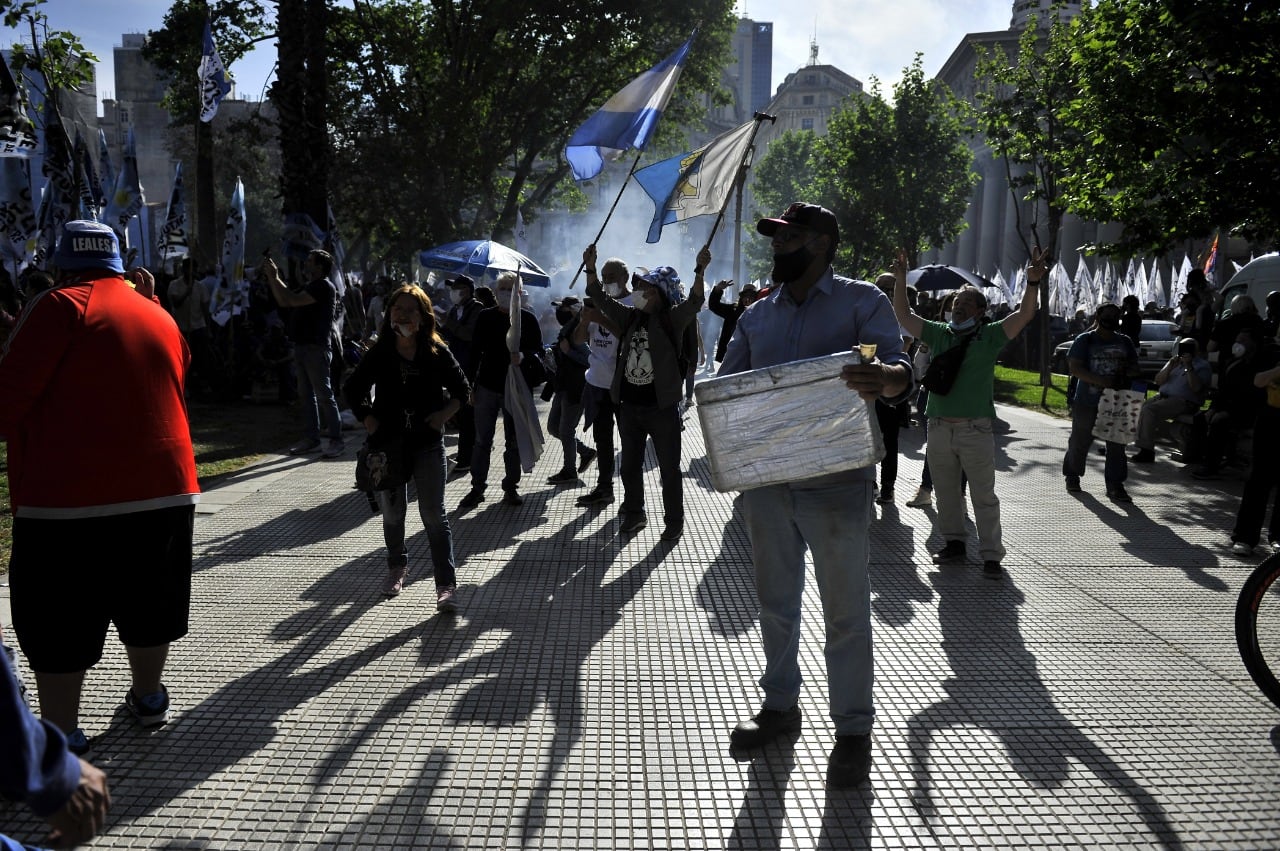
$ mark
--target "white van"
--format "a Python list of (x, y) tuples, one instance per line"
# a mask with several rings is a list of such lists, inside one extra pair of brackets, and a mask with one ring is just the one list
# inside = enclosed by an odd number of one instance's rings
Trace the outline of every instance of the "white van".
[(1273, 291), (1280, 291), (1280, 253), (1270, 253), (1255, 258), (1235, 273), (1223, 288), (1221, 317), (1225, 317), (1229, 311), (1232, 299), (1237, 295), (1245, 294), (1250, 296), (1261, 315), (1265, 315), (1266, 308), (1265, 304), (1266, 296)]

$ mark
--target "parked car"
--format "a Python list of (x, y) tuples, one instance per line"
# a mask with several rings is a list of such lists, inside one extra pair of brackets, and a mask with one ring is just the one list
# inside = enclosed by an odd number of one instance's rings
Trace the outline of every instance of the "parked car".
[[(1177, 325), (1170, 321), (1154, 319), (1143, 319), (1139, 343), (1139, 363), (1143, 378), (1151, 379), (1173, 355), (1177, 340)], [(1068, 374), (1067, 355), (1074, 340), (1068, 340), (1055, 347), (1050, 367), (1055, 373)]]

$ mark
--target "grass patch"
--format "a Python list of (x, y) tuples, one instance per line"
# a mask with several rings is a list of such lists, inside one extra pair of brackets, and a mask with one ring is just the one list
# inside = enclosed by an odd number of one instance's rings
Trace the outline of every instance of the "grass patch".
[(1041, 387), (1039, 372), (997, 366), (995, 372), (994, 397), (996, 402), (1036, 411), (1062, 418), (1069, 418), (1066, 402), (1066, 392), (1068, 376), (1050, 372), (1051, 385), (1046, 391)]
[[(201, 402), (189, 402), (188, 409), (198, 477), (203, 488), (221, 476), (242, 469), (267, 454), (283, 451), (300, 433), (300, 414), (296, 408), (279, 405), (230, 405)], [(0, 455), (0, 575), (7, 572), (10, 552), (12, 523), (9, 501), (7, 458)]]

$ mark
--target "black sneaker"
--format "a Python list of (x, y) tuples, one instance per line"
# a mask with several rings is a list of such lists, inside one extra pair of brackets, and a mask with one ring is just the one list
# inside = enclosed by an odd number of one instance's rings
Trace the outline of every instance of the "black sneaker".
[(602, 488), (598, 487), (576, 499), (576, 505), (584, 507), (601, 506), (611, 504), (615, 498), (612, 488)]
[(1130, 460), (1136, 463), (1154, 463), (1155, 459), (1154, 450), (1150, 449), (1144, 449), (1140, 448), (1134, 455), (1130, 456)]
[(168, 721), (170, 705), (166, 687), (162, 685), (160, 691), (154, 694), (137, 697), (132, 687), (126, 694), (125, 703), (126, 707), (142, 727), (150, 727), (162, 725)]
[(524, 499), (516, 490), (505, 491), (501, 501), (503, 505), (512, 506), (518, 506), (523, 505)]
[(946, 542), (945, 546), (933, 555), (933, 562), (938, 563), (960, 561), (964, 561), (967, 555), (965, 542), (956, 540)]
[(459, 509), (468, 509), (479, 505), (484, 499), (484, 493), (483, 489), (476, 488), (472, 488), (463, 498), (459, 503)]
[(995, 560), (985, 560), (983, 566), (983, 574), (985, 578), (994, 579), (1001, 579), (1004, 573), (1001, 563)]
[(589, 447), (585, 447), (579, 451), (579, 465), (577, 469), (579, 473), (584, 472), (596, 458), (598, 454), (597, 450)]
[(565, 469), (547, 478), (547, 483), (553, 485), (565, 485), (579, 482), (578, 476), (575, 470), (571, 469)]
[(683, 535), (683, 523), (679, 524), (668, 524), (664, 529), (660, 536), (661, 541), (676, 541)]
[(860, 785), (869, 779), (871, 763), (871, 734), (837, 736), (835, 746), (830, 754), (827, 775), (827, 785), (832, 788), (841, 789), (850, 788)]
[(1080, 477), (1078, 476), (1069, 475), (1065, 477), (1066, 481), (1066, 491), (1070, 493), (1080, 493), (1082, 490)]
[(777, 710), (764, 708), (755, 716), (738, 724), (731, 733), (730, 742), (732, 747), (746, 749), (758, 748), (783, 735), (798, 732), (801, 727), (802, 715), (798, 705), (785, 710)]

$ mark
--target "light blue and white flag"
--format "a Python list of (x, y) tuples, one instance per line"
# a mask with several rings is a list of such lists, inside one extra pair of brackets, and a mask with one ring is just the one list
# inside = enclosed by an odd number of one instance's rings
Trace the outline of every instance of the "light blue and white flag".
[(0, 157), (16, 157), (29, 158), (35, 153), (37, 145), (36, 129), (26, 110), (26, 99), (5, 61), (0, 57)]
[(695, 217), (720, 212), (733, 189), (741, 166), (754, 137), (757, 120), (752, 120), (717, 137), (699, 149), (673, 157), (637, 171), (634, 178), (655, 202), (656, 210), (646, 241), (653, 244), (659, 241), (663, 226)]
[(576, 130), (567, 143), (564, 154), (576, 181), (590, 180), (602, 171), (605, 156), (616, 157), (628, 149), (644, 150), (676, 86), (696, 32), (682, 46), (660, 63), (642, 74), (609, 99), (597, 112)]
[(99, 165), (98, 172), (103, 200), (109, 200), (114, 191), (115, 186), (116, 174), (110, 155), (105, 132), (99, 128)]
[(189, 240), (187, 230), (187, 221), (182, 173), (182, 164), (179, 160), (176, 166), (174, 181), (167, 207), (165, 219), (161, 229), (158, 248), (158, 255), (161, 261), (183, 258), (189, 256)]
[(230, 91), (231, 87), (226, 74), (226, 70), (218, 54), (213, 40), (210, 21), (206, 18), (203, 35), (201, 58), (199, 68), (199, 77), (201, 96), (201, 122), (211, 122), (215, 116), (221, 101)]
[(245, 311), (247, 307), (248, 283), (245, 279), (245, 252), (246, 222), (243, 183), (238, 177), (231, 202), (224, 234), (224, 241), (217, 285), (211, 299), (210, 316), (220, 325), (225, 325), (232, 317)]
[(122, 243), (126, 242), (126, 235), (129, 222), (137, 214), (144, 204), (143, 189), (139, 182), (135, 136), (132, 125), (128, 132), (123, 161), (123, 166), (117, 177), (114, 190), (108, 201), (101, 221), (114, 229)]

